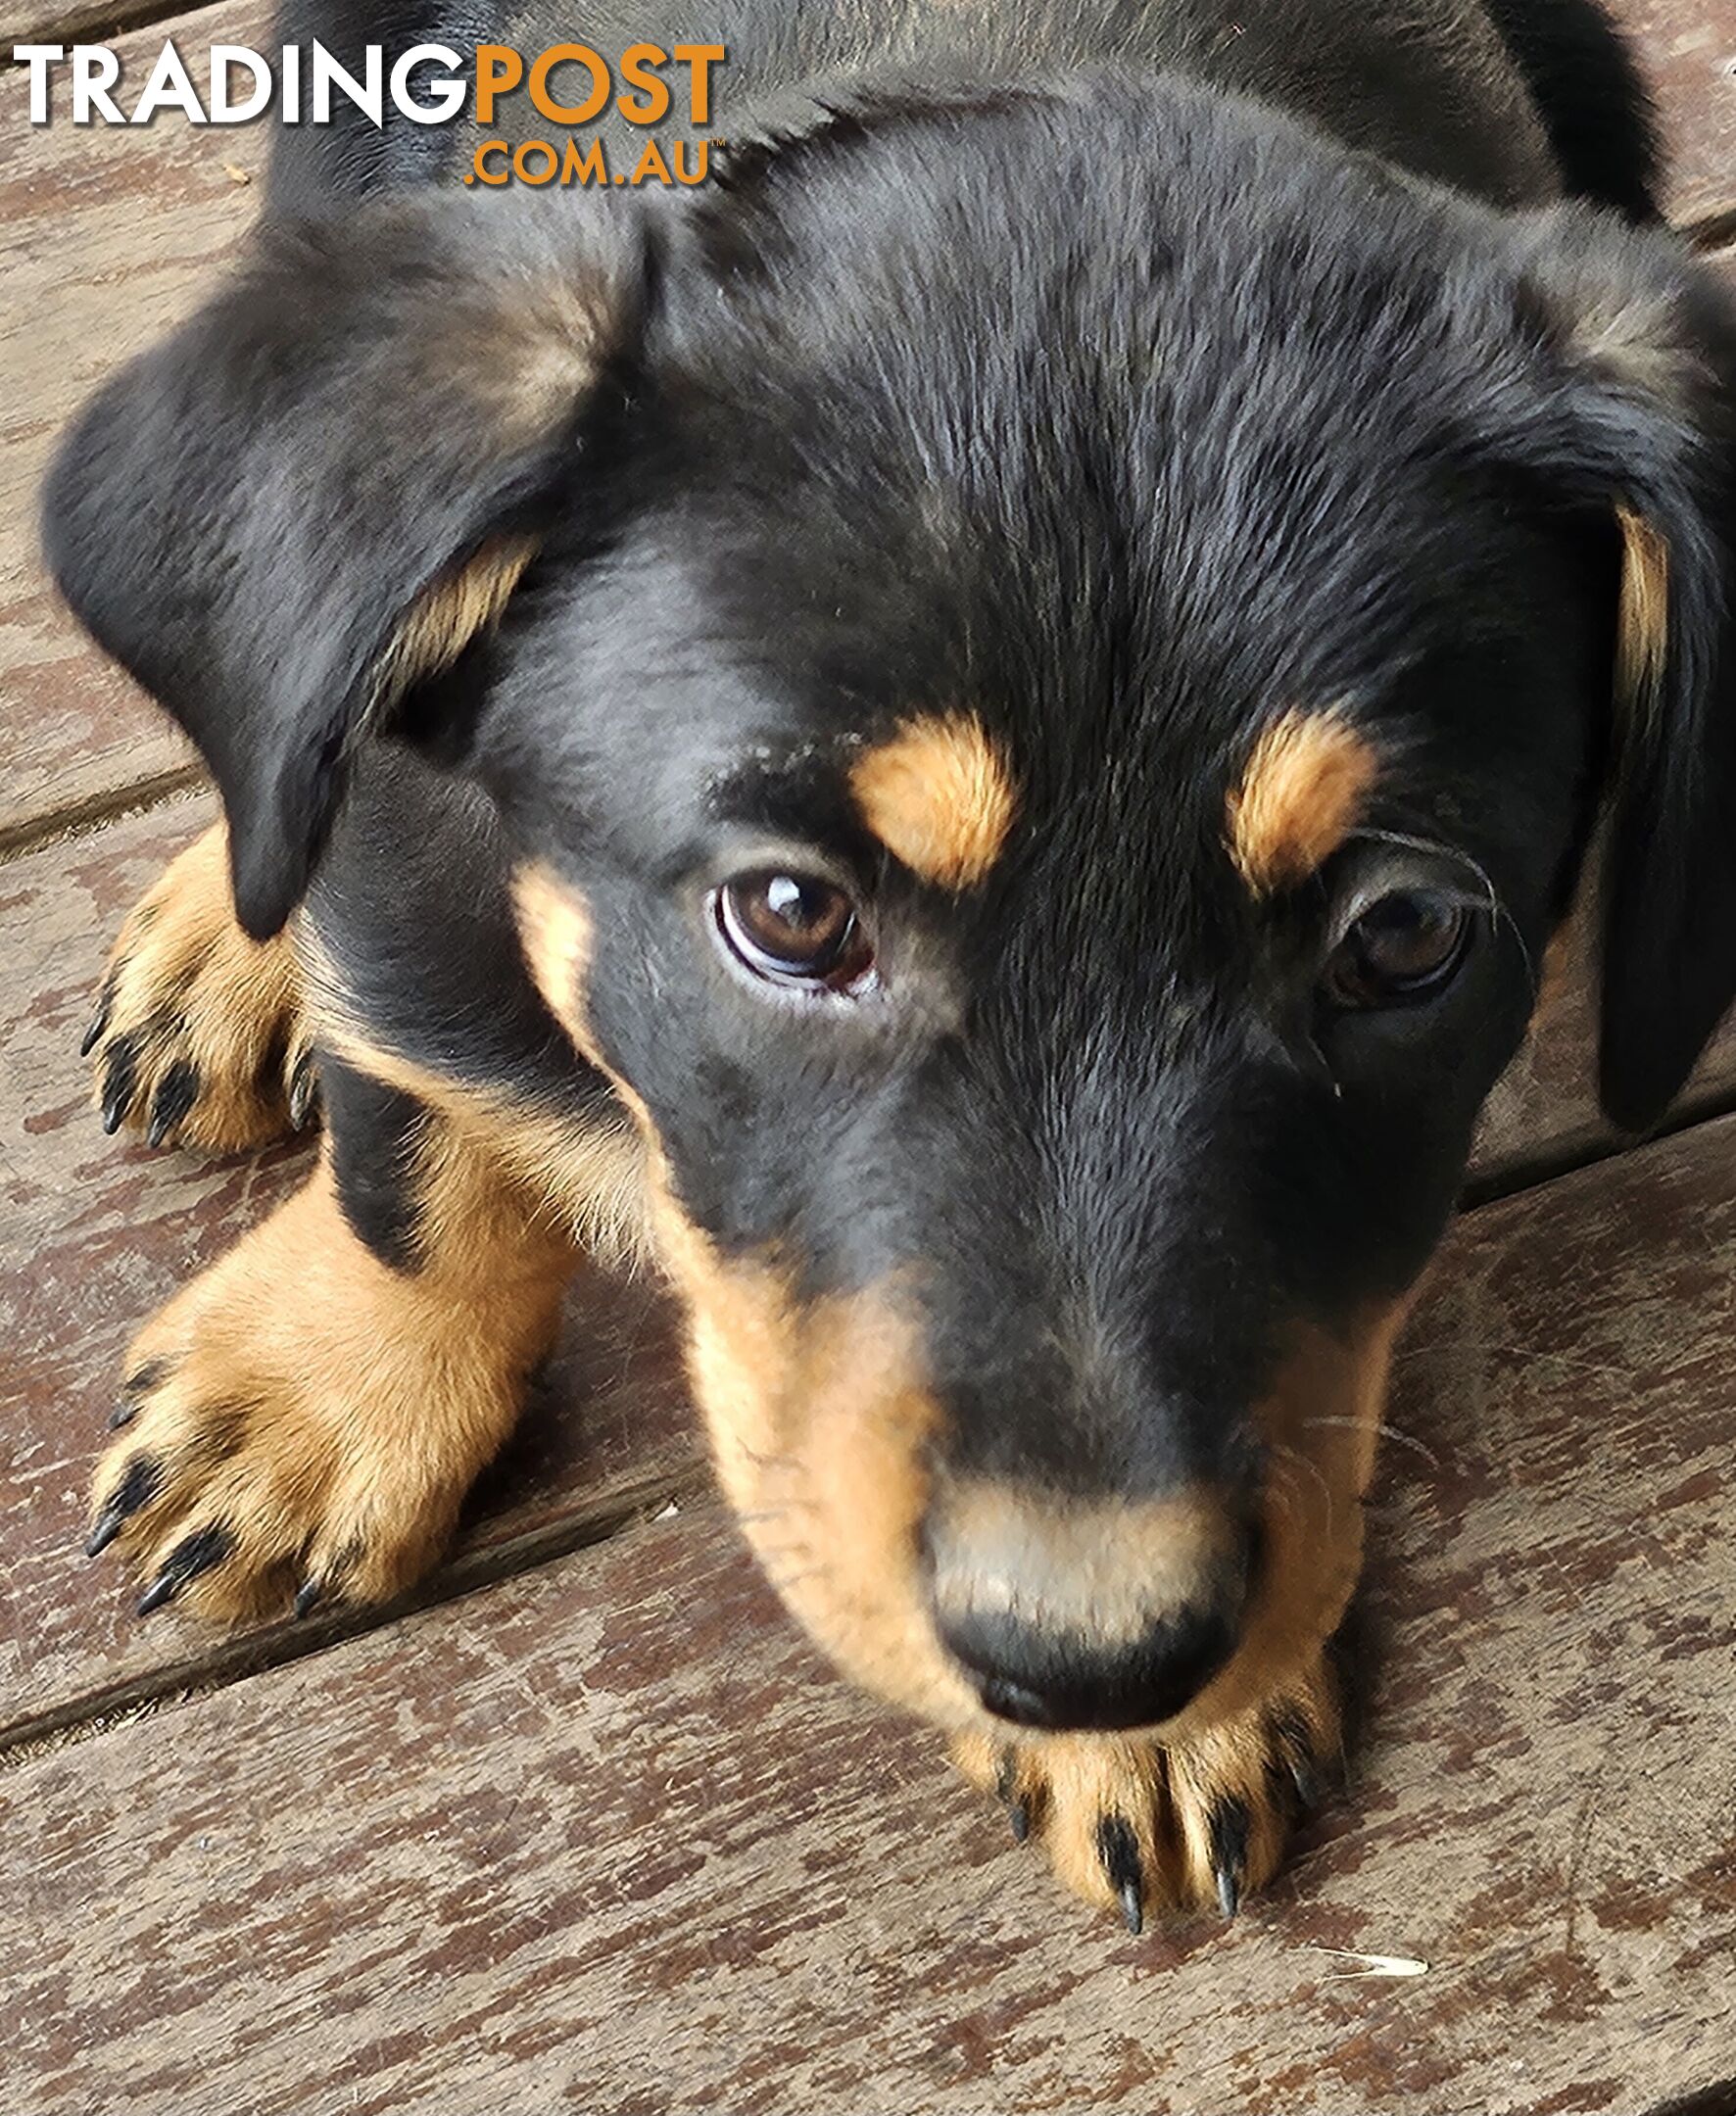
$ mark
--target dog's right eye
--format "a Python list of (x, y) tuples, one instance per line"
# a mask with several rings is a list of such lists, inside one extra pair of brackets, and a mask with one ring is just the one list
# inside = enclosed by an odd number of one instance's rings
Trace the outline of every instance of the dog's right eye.
[(1458, 900), (1429, 890), (1398, 891), (1379, 899), (1356, 919), (1326, 964), (1322, 984), (1329, 1000), (1342, 1009), (1363, 1010), (1414, 1001), (1443, 986), (1463, 964), (1474, 924), (1472, 912)]
[(855, 904), (844, 890), (825, 879), (778, 870), (764, 870), (731, 880), (714, 893), (712, 917), (728, 952), (753, 975), (780, 985), (846, 991), (860, 985), (872, 969), (874, 953)]

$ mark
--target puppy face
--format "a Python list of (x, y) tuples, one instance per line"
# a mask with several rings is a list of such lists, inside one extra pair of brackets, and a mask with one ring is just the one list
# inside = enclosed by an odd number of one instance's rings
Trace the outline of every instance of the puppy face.
[[(554, 1010), (622, 1088), (653, 1145), (663, 1250), (695, 1319), (695, 1371), (730, 1492), (791, 1602), (856, 1674), (935, 1712), (1108, 1726), (1220, 1711), (1331, 1625), (1351, 1582), (1387, 1354), (1405, 1299), (1452, 1206), (1477, 1107), (1523, 1034), (1543, 947), (1572, 885), (1609, 710), (1616, 533), (1568, 535), (1456, 445), (1473, 346), (1435, 259), (1394, 264), (1396, 201), (1363, 196), (1301, 260), (1276, 227), (1226, 261), (1224, 221), (1178, 227), (1173, 200), (1114, 201), (1068, 245), (992, 174), (920, 166), (894, 186), (863, 156), (778, 173), (775, 266), (758, 244), (700, 313), (666, 311), (667, 354), (622, 456), (636, 480), (604, 564), (551, 549), (502, 649), (476, 761), (528, 854), (519, 896), (531, 962)], [(959, 240), (984, 285), (960, 300)], [(878, 239), (839, 251), (845, 215)]]
[[(384, 661), (405, 736), (438, 743), (488, 788), (521, 852), (516, 898), (528, 964), (551, 1008), (643, 1129), (661, 1250), (691, 1313), (694, 1373), (730, 1495), (787, 1600), (860, 1679), (953, 1725), (1153, 1726), (1221, 1714), (1273, 1686), (1338, 1617), (1350, 1589), (1391, 1337), (1456, 1194), (1477, 1108), (1522, 1035), (1542, 956), (1615, 763), (1655, 809), (1677, 796), (1610, 702), (1616, 672), (1694, 749), (1709, 692), (1705, 654), (1675, 669), (1716, 536), (1681, 463), (1705, 460), (1691, 299), (1628, 248), (1591, 268), (1584, 232), (1512, 228), (1324, 156), (1297, 133), (1184, 90), (1082, 91), (878, 110), (740, 162), (728, 186), (660, 229), (655, 289), (594, 269), (593, 383), (573, 420), (512, 419), (513, 463), (433, 588), (447, 608), (506, 602), (501, 631), (417, 694), (398, 655), (361, 652), (347, 697), (378, 722)], [(1675, 1007), (1666, 1037), (1683, 1071), (1728, 994), (1729, 963)], [(1614, 896), (1638, 938), (1689, 915), (1628, 880)], [(423, 560), (397, 566), (388, 638), (430, 592)], [(1693, 902), (1728, 887), (1699, 813), (1677, 820), (1707, 860)], [(317, 844), (325, 782), (301, 773), (302, 836)], [(335, 354), (324, 387), (348, 405), (358, 384)], [(74, 450), (65, 509), (87, 518)]]

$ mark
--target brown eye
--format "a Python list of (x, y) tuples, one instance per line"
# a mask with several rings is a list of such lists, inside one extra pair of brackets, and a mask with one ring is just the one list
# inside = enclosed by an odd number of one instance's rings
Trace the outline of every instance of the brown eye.
[(851, 898), (836, 885), (814, 877), (768, 869), (730, 881), (716, 893), (716, 922), (729, 950), (750, 971), (773, 982), (843, 989), (858, 982), (872, 965), (873, 954)]
[(1472, 928), (1472, 914), (1466, 906), (1446, 896), (1423, 890), (1389, 894), (1362, 913), (1350, 927), (1326, 965), (1323, 981), (1327, 997), (1342, 1008), (1368, 1009), (1399, 1003), (1435, 989), (1447, 983), (1463, 961)]

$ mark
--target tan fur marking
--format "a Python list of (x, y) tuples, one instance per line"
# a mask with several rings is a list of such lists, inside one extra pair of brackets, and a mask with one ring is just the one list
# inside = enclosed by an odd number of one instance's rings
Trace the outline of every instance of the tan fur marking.
[(1363, 1499), (1372, 1476), (1393, 1345), (1411, 1302), (1407, 1299), (1369, 1313), (1345, 1340), (1315, 1326), (1300, 1327), (1269, 1398), (1257, 1408), (1257, 1423), (1270, 1453), (1263, 1515), (1265, 1549), (1264, 1579), (1244, 1625), (1243, 1642), (1235, 1657), (1181, 1717), (1189, 1730), (1237, 1715), (1297, 1675), (1338, 1625), (1361, 1570), (1364, 1537)]
[(227, 831), (217, 823), (182, 850), (128, 915), (111, 954), (105, 980), (109, 997), (106, 1028), (93, 1052), (95, 1101), (101, 1103), (117, 1039), (124, 1036), (135, 1055), (135, 1092), (123, 1122), (136, 1132), (148, 1129), (156, 1096), (173, 1065), (193, 1065), (199, 1076), (198, 1099), (170, 1134), (176, 1143), (220, 1152), (250, 1150), (289, 1131), (288, 1089), (309, 1048), (296, 948), (290, 930), (264, 943), (252, 940), (236, 923), (229, 882)]
[(928, 1619), (913, 1559), (929, 1487), (922, 1454), (939, 1413), (920, 1381), (913, 1330), (889, 1289), (802, 1308), (774, 1259), (725, 1260), (681, 1207), (653, 1120), (644, 1100), (598, 1053), (584, 1008), (592, 925), (581, 897), (546, 868), (531, 867), (515, 877), (515, 903), (526, 954), (539, 987), (581, 1050), (607, 1075), (639, 1132), (651, 1241), (686, 1310), (688, 1372), (706, 1422), (720, 1480), (768, 1574), (792, 1611), (845, 1670), (869, 1687), (947, 1721), (982, 1715), (965, 1682), (943, 1654)]
[(449, 669), (474, 638), (497, 623), (537, 549), (537, 540), (527, 536), (505, 536), (487, 542), (463, 563), (429, 586), (406, 613), (375, 673), (373, 702), (375, 710), (389, 709), (414, 685)]
[(512, 887), (515, 914), (529, 969), (547, 1004), (582, 1053), (595, 1063), (594, 1040), (585, 1013), (584, 992), (591, 959), (593, 929), (589, 908), (580, 893), (543, 863), (528, 863), (514, 872)]
[(868, 1688), (948, 1724), (983, 1716), (968, 1686), (941, 1650), (927, 1613), (914, 1559), (929, 1489), (923, 1455), (939, 1412), (922, 1383), (912, 1327), (890, 1287), (800, 1308), (775, 1263), (725, 1261), (681, 1210), (642, 1105), (630, 1098), (647, 1128), (652, 1223), (658, 1249), (688, 1314), (688, 1371), (706, 1422), (720, 1480), (772, 1582), (794, 1613), (844, 1670)]
[(1615, 667), (1615, 694), (1618, 710), (1643, 722), (1652, 716), (1662, 690), (1668, 649), (1669, 552), (1665, 539), (1644, 516), (1626, 507), (1616, 507), (1623, 548)]
[(1358, 820), (1379, 766), (1373, 746), (1335, 710), (1308, 712), (1292, 708), (1264, 730), (1256, 742), (1239, 785), (1231, 790), (1227, 804), (1228, 842), (1234, 864), (1256, 896), (1298, 884), (1314, 873), (1343, 841)]
[(308, 1185), (174, 1298), (135, 1340), (128, 1367), (155, 1374), (134, 1420), (112, 1446), (96, 1476), (96, 1512), (140, 1456), (160, 1465), (161, 1490), (126, 1525), (120, 1548), (142, 1576), (151, 1577), (187, 1535), (220, 1523), (235, 1546), (225, 1562), (185, 1588), (179, 1600), (206, 1614), (247, 1618), (281, 1610), (304, 1579), (320, 1579), (350, 1600), (384, 1600), (404, 1591), (439, 1559), (469, 1485), (511, 1430), (530, 1371), (552, 1346), (576, 1251), (483, 1142), (434, 1116), (418, 1147), (420, 1269), (410, 1274), (381, 1264), (352, 1232), (339, 1205), (328, 1149)]
[(956, 891), (982, 883), (997, 861), (1017, 812), (1017, 796), (1005, 760), (974, 715), (926, 716), (907, 723), (889, 741), (865, 752), (851, 769), (850, 782), (855, 800), (870, 829), (899, 860), (924, 879)]
[(309, 935), (302, 942), (309, 1012), (321, 1045), (369, 1077), (417, 1097), (458, 1130), (486, 1144), (503, 1169), (540, 1200), (542, 1214), (603, 1264), (622, 1268), (644, 1265), (650, 1254), (644, 1183), (644, 1157), (635, 1129), (618, 1111), (567, 1119), (528, 1109), (502, 1096), (458, 1083), (381, 1047), (371, 1037), (330, 961)]

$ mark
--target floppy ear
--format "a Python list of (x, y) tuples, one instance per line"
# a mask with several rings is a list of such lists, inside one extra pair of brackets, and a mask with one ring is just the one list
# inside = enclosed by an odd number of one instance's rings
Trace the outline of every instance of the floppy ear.
[(1612, 513), (1619, 533), (1621, 567), (1602, 883), (1601, 1100), (1610, 1119), (1626, 1130), (1647, 1130), (1663, 1117), (1736, 994), (1736, 305), (1728, 288), (1671, 238), (1569, 209), (1538, 216), (1526, 232), (1527, 279), (1566, 370), (1557, 440), (1579, 497)]
[(410, 687), (447, 667), (499, 615), (534, 550), (537, 531), (573, 479), (588, 425), (641, 325), (648, 275), (646, 237), (634, 213), (544, 212), (550, 201), (431, 198), (363, 206), (339, 226), (266, 227), (235, 280), (185, 326), (102, 390), (64, 442), (45, 492), (44, 544), (53, 573), (79, 619), (189, 732), (216, 777), (229, 822), (236, 908), (245, 930), (262, 938), (280, 928), (304, 892), (344, 789), (349, 757), (363, 730), (386, 725)]

